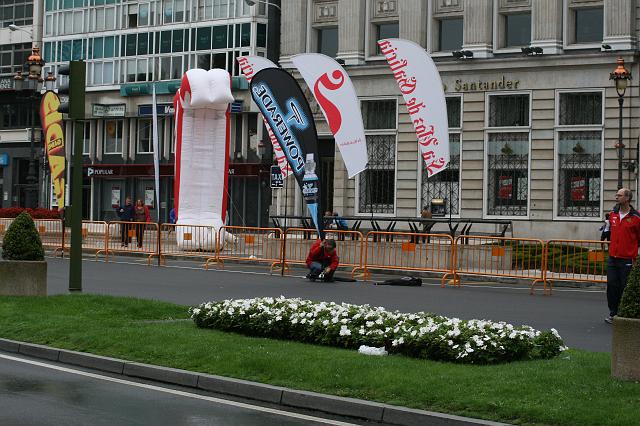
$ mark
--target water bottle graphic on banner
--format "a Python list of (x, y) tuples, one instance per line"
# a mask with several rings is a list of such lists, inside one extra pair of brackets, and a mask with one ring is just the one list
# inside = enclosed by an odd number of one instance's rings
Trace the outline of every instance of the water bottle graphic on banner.
[(314, 220), (316, 223), (318, 219), (319, 187), (319, 179), (316, 173), (316, 164), (313, 153), (307, 153), (304, 169), (305, 169), (305, 173), (303, 177), (302, 188), (303, 197)]

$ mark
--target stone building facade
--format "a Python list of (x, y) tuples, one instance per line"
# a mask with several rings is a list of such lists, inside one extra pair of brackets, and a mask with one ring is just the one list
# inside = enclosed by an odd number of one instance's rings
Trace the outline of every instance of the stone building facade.
[[(369, 151), (369, 170), (350, 180), (322, 116), (316, 108), (323, 163), (332, 169), (325, 175), (332, 181), (325, 186), (327, 207), (344, 215), (414, 217), (434, 198), (445, 198), (453, 217), (512, 219), (516, 236), (542, 238), (599, 238), (598, 225), (613, 205), (618, 173), (618, 95), (609, 75), (616, 67), (616, 58), (621, 57), (634, 77), (640, 74), (636, 59), (640, 1), (628, 0), (282, 0), (281, 66), (293, 69), (290, 56), (305, 52), (323, 52), (344, 63), (360, 97)], [(452, 162), (449, 170), (427, 180), (419, 155), (414, 131), (398, 88), (375, 43), (378, 38), (406, 38), (423, 46), (434, 59), (442, 77), (447, 98)], [(638, 86), (632, 79), (624, 95), (622, 140), (624, 144), (623, 185), (638, 190)], [(303, 214), (303, 206), (296, 190), (290, 190), (287, 211)], [(272, 213), (284, 213), (284, 197), (281, 191), (275, 196)]]

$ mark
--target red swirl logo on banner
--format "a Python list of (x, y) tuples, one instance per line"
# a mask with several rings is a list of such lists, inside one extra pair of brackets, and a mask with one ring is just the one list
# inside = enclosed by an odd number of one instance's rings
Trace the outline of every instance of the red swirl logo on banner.
[(342, 123), (342, 116), (338, 108), (321, 93), (320, 88), (321, 86), (331, 91), (339, 90), (345, 82), (345, 76), (338, 70), (332, 71), (332, 77), (336, 80), (335, 84), (329, 77), (328, 73), (321, 75), (316, 82), (314, 86), (314, 94), (318, 102), (324, 110), (331, 132), (335, 135), (340, 130)]

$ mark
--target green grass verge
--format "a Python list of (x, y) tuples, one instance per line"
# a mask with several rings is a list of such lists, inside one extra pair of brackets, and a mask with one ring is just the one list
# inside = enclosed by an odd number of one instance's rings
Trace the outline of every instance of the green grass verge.
[(585, 425), (637, 425), (637, 408), (640, 404), (640, 384), (616, 381), (610, 377), (610, 355), (571, 350), (552, 360), (523, 362), (490, 366), (474, 366), (425, 361), (401, 356), (369, 357), (347, 350), (243, 336), (198, 328), (190, 321), (164, 321), (188, 318), (187, 307), (152, 301), (104, 296), (73, 295), (42, 298), (0, 297), (0, 337), (148, 363), (244, 379), (293, 388), (364, 399), (416, 408), (521, 424)]

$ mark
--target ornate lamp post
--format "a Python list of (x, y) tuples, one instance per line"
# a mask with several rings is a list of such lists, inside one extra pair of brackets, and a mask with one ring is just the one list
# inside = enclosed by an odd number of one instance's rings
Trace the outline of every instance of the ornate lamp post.
[(623, 110), (624, 96), (629, 80), (631, 80), (631, 74), (624, 66), (624, 58), (617, 58), (617, 67), (610, 75), (610, 80), (614, 80), (616, 89), (618, 95), (619, 113), (619, 128), (618, 143), (615, 145), (618, 150), (618, 169), (617, 188), (619, 189), (623, 187), (622, 173), (624, 150), (625, 146), (622, 140), (623, 124), (622, 120)]
[(45, 63), (40, 54), (40, 49), (37, 47), (33, 47), (32, 52), (26, 61), (25, 66), (29, 71), (25, 74), (18, 72), (14, 78), (14, 89), (32, 102), (30, 145), (30, 153), (28, 170), (26, 179), (27, 183), (25, 207), (34, 208), (38, 206), (38, 169), (36, 165), (35, 140), (35, 132), (38, 103), (37, 101), (40, 97), (40, 91), (42, 87), (43, 80), (41, 76), (42, 69)]

